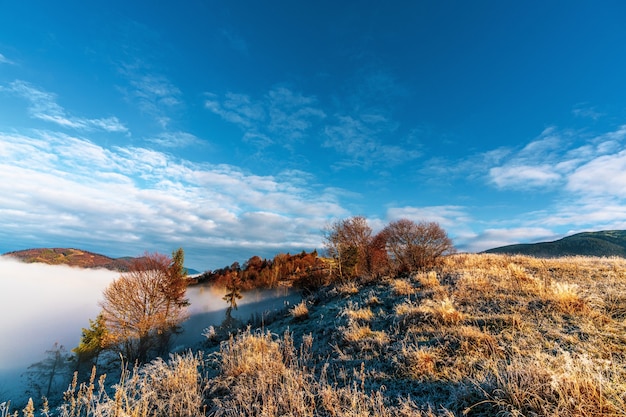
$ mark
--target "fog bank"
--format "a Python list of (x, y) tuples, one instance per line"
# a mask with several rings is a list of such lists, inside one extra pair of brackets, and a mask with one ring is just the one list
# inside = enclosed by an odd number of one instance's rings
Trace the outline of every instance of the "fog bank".
[[(68, 353), (80, 343), (81, 329), (89, 327), (89, 319), (95, 319), (101, 310), (99, 303), (102, 299), (102, 293), (109, 283), (120, 276), (120, 272), (46, 265), (37, 263), (29, 264), (5, 257), (0, 257), (0, 402), (7, 400), (24, 400), (25, 380), (20, 375), (31, 365), (44, 359), (47, 351), (56, 343), (63, 345)], [(209, 326), (217, 326), (224, 320), (227, 303), (222, 299), (226, 290), (205, 285), (200, 285), (187, 288), (187, 296), (190, 302), (187, 312), (190, 317), (183, 325), (184, 332), (175, 338), (173, 348), (182, 348), (195, 345), (203, 341), (202, 331)], [(264, 315), (284, 308), (287, 302), (293, 304), (299, 300), (299, 295), (283, 290), (258, 290), (242, 293), (243, 298), (238, 301), (239, 308), (231, 315), (245, 323), (253, 314)]]
[(88, 319), (96, 317), (100, 310), (98, 303), (101, 299), (102, 291), (111, 281), (119, 276), (118, 272), (106, 270), (96, 270), (47, 265), (36, 263), (29, 264), (2, 257), (0, 261), (0, 325), (3, 343), (0, 343), (0, 371), (31, 364), (34, 358), (39, 357), (56, 342), (63, 345), (69, 350), (76, 346), (80, 340), (81, 328), (89, 326)]

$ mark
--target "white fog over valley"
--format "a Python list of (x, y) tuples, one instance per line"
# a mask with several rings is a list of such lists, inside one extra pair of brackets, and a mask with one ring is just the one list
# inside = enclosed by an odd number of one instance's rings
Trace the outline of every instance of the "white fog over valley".
[[(111, 281), (120, 276), (119, 272), (100, 269), (84, 269), (35, 263), (27, 264), (8, 258), (0, 258), (0, 363), (0, 403), (7, 400), (23, 401), (27, 382), (22, 375), (30, 365), (43, 359), (46, 351), (51, 349), (55, 343), (64, 346), (68, 353), (79, 343), (82, 328), (89, 327), (89, 319), (95, 319), (99, 312), (102, 292)], [(199, 343), (203, 340), (202, 332), (206, 327), (218, 325), (222, 322), (227, 305), (222, 298), (224, 291), (200, 285), (187, 288), (187, 296), (191, 304), (188, 309), (189, 318), (184, 324), (184, 333), (176, 338), (173, 348), (183, 348), (187, 345)], [(297, 295), (279, 291), (250, 291), (238, 302), (239, 308), (232, 316), (247, 321), (252, 315), (283, 308), (286, 302), (297, 302)]]

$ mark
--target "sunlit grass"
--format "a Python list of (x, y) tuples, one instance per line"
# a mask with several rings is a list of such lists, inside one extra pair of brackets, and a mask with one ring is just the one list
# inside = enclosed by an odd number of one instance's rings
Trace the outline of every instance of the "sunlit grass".
[(459, 254), (445, 258), (441, 268), (404, 278), (389, 277), (366, 283), (346, 282), (326, 289), (285, 312), (284, 317), (263, 330), (243, 329), (224, 340), (211, 355), (192, 354), (174, 355), (168, 362), (158, 361), (128, 373), (114, 386), (94, 378), (83, 384), (74, 381), (62, 406), (63, 416), (155, 415), (266, 416), (497, 416), (626, 416), (626, 260), (618, 258), (574, 258), (540, 259), (520, 256)]

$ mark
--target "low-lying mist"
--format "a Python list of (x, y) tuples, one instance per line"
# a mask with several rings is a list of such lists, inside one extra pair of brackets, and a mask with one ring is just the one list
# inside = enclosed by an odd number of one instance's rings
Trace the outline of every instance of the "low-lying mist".
[(68, 352), (78, 344), (81, 334), (81, 328), (89, 326), (88, 319), (96, 317), (100, 309), (98, 304), (103, 290), (119, 273), (107, 270), (91, 270), (34, 263), (29, 264), (8, 258), (0, 258), (0, 351), (0, 400), (9, 395), (23, 395), (20, 375), (25, 371), (30, 364), (40, 361), (45, 357), (45, 351), (51, 349), (55, 343), (64, 346)]
[[(102, 299), (102, 292), (110, 282), (119, 276), (120, 272), (75, 268), (34, 263), (29, 265), (10, 258), (0, 258), (0, 402), (11, 399), (15, 401), (23, 400), (25, 385), (23, 374), (29, 366), (44, 359), (48, 350), (52, 349), (55, 343), (64, 346), (68, 354), (80, 342), (81, 329), (89, 327), (89, 319), (95, 319), (100, 311), (99, 303)], [(227, 303), (222, 299), (225, 290), (203, 285), (188, 287), (187, 296), (190, 302), (188, 309), (189, 318), (183, 325), (184, 332), (175, 338), (173, 349), (197, 344), (203, 340), (202, 331), (210, 326), (219, 326), (225, 318)], [(244, 322), (253, 316), (281, 309), (288, 303), (298, 302), (298, 296), (284, 290), (259, 290), (242, 293), (243, 297), (238, 303), (238, 310), (233, 310), (232, 316)]]
[(29, 264), (10, 259), (0, 258), (0, 327), (2, 331), (2, 343), (0, 343), (0, 371), (27, 365), (33, 362), (33, 358), (39, 357), (56, 342), (63, 345), (69, 350), (77, 345), (80, 338), (82, 327), (89, 327), (88, 319), (96, 317), (100, 309), (98, 304), (103, 290), (119, 273), (107, 270), (92, 270), (33, 263)]

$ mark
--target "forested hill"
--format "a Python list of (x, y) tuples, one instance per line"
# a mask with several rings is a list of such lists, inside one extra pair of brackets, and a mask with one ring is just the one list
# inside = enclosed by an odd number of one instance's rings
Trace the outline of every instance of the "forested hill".
[(537, 257), (583, 256), (589, 256), (608, 257), (613, 256), (626, 257), (626, 230), (613, 230), (611, 231), (585, 232), (572, 235), (555, 241), (530, 244), (515, 244), (486, 250), (485, 253), (495, 253), (527, 255)]
[(17, 258), (23, 262), (30, 263), (43, 263), (53, 265), (66, 265), (74, 267), (89, 268), (103, 268), (116, 271), (126, 271), (134, 258), (130, 257), (116, 258), (111, 258), (107, 256), (73, 248), (36, 248), (5, 253), (1, 256)]

